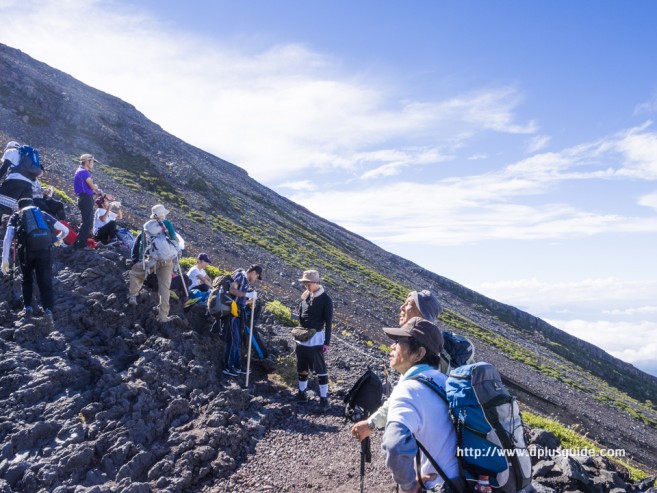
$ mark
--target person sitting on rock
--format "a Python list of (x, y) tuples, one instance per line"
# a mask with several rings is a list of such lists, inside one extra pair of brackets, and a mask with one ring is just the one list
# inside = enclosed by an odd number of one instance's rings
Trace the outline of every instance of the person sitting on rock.
[(33, 182), (32, 191), (32, 197), (36, 206), (40, 208), (43, 211), (47, 212), (58, 220), (66, 220), (65, 209), (63, 202), (54, 199), (53, 195), (54, 191), (52, 187), (44, 188), (39, 178), (43, 175), (42, 171), (38, 178)]
[(26, 319), (30, 318), (33, 313), (32, 305), (33, 289), (33, 273), (35, 273), (44, 312), (44, 318), (47, 323), (52, 326), (53, 320), (54, 297), (52, 279), (52, 265), (51, 248), (53, 244), (53, 232), (58, 231), (56, 245), (61, 245), (63, 239), (68, 233), (68, 228), (47, 213), (38, 209), (31, 198), (23, 198), (18, 201), (19, 210), (10, 217), (3, 243), (2, 260), (2, 274), (9, 274), (9, 255), (13, 238), (16, 237), (17, 256), (23, 277), (22, 284), (22, 291), (24, 308), (20, 315)]
[(116, 220), (121, 220), (123, 216), (120, 202), (114, 201), (114, 197), (109, 194), (103, 194), (95, 201), (98, 208), (95, 213), (93, 229), (93, 234), (94, 240), (107, 244), (116, 240), (117, 225)]
[(185, 307), (189, 307), (194, 304), (207, 302), (209, 295), (209, 291), (212, 286), (212, 280), (206, 273), (205, 268), (212, 263), (207, 253), (202, 253), (197, 256), (197, 264), (189, 269), (187, 273), (187, 277), (191, 283), (188, 289), (189, 299), (184, 303)]

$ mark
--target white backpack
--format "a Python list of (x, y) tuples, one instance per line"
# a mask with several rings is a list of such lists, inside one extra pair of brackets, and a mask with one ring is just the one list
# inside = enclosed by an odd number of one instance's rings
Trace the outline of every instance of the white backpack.
[(177, 257), (179, 250), (176, 242), (169, 237), (167, 229), (162, 222), (152, 219), (145, 223), (143, 227), (145, 235), (145, 244), (147, 245), (145, 252), (151, 260), (160, 261), (170, 261)]

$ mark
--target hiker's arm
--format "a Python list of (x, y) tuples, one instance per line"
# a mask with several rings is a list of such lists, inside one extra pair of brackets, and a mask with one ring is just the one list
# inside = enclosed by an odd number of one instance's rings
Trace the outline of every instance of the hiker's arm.
[(90, 176), (88, 177), (87, 177), (85, 181), (90, 188), (97, 194), (100, 194), (100, 190), (98, 186), (93, 183), (93, 181)]
[(8, 263), (11, 244), (13, 239), (15, 230), (14, 226), (8, 225), (6, 231), (3, 243), (2, 260), (2, 264)]
[(417, 444), (410, 430), (404, 425), (398, 422), (389, 422), (386, 427), (381, 447), (384, 453), (386, 465), (391, 471), (395, 482), (399, 485), (402, 492), (413, 492), (418, 491), (419, 485), (417, 481), (414, 462), (417, 451)]
[(212, 281), (209, 276), (205, 275), (202, 279), (203, 282), (210, 287), (212, 287)]
[(108, 216), (109, 216), (110, 210), (109, 208), (103, 210), (105, 210), (105, 213), (101, 215), (100, 215), (99, 219), (104, 222), (106, 221)]
[(58, 221), (56, 221), (54, 225), (54, 228), (60, 232), (57, 236), (58, 240), (63, 240), (69, 233), (69, 229), (65, 225)]
[(169, 233), (170, 238), (175, 241), (178, 242), (177, 234), (176, 233), (174, 228), (172, 224), (169, 220), (165, 219), (163, 222)]
[(325, 307), (324, 311), (325, 331), (325, 340), (324, 345), (329, 347), (331, 336), (332, 327), (333, 309), (333, 304), (331, 298), (328, 298)]
[(9, 159), (5, 159), (1, 167), (0, 168), (0, 179), (1, 181), (7, 172), (11, 164), (11, 162)]
[(244, 292), (239, 290), (238, 287), (238, 283), (236, 282), (232, 282), (234, 283), (231, 283), (229, 291), (231, 295), (233, 295), (240, 298), (245, 296), (247, 294)]

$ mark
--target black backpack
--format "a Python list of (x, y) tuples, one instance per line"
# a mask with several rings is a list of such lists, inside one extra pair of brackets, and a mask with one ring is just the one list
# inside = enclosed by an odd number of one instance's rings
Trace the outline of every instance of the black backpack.
[(32, 206), (21, 209), (19, 213), (17, 232), (17, 242), (24, 248), (26, 252), (36, 252), (49, 249), (52, 243), (53, 236), (51, 231), (43, 216), (42, 211), (36, 207)]
[(233, 281), (231, 274), (225, 274), (214, 277), (207, 304), (208, 313), (216, 317), (223, 317), (231, 314), (231, 306), (233, 299), (230, 293), (230, 285)]
[(359, 421), (369, 416), (373, 413), (380, 407), (383, 395), (383, 386), (380, 378), (369, 367), (366, 372), (363, 374), (344, 398), (343, 400), (346, 405), (345, 412), (346, 417), (355, 422)]

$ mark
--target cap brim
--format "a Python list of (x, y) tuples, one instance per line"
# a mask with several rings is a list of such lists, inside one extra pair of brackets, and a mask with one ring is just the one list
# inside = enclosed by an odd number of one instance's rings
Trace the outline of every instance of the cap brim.
[(409, 337), (409, 336), (408, 332), (399, 327), (384, 327), (383, 330), (386, 334), (387, 335), (392, 338), (397, 337)]

